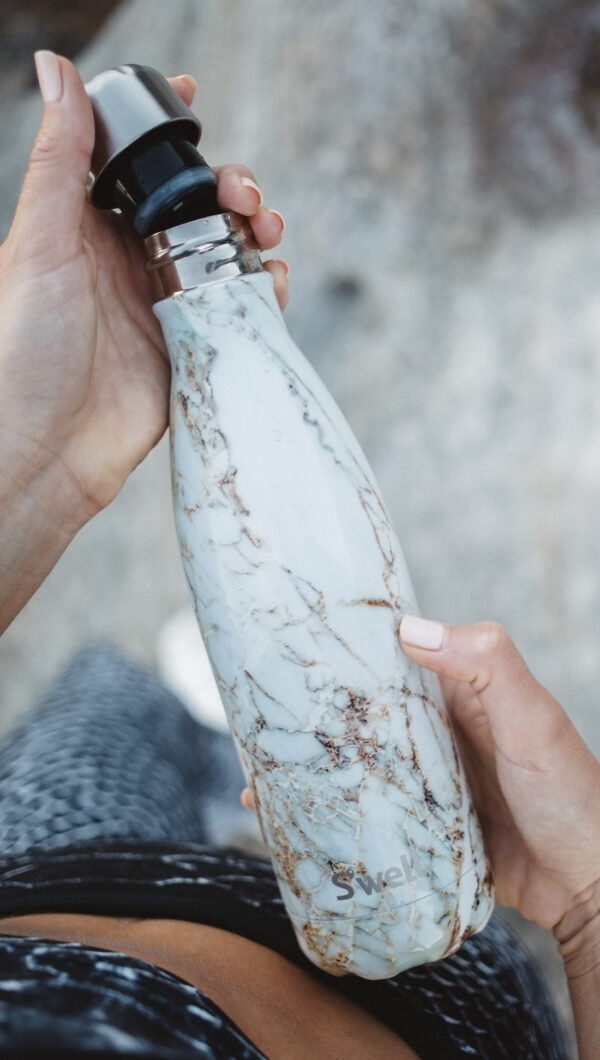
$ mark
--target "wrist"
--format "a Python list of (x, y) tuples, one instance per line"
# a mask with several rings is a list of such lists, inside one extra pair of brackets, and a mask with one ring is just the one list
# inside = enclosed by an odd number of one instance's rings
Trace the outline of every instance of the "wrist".
[(570, 907), (553, 929), (554, 935), (558, 942), (567, 977), (571, 981), (587, 976), (594, 972), (600, 976), (600, 878), (576, 897)]
[(44, 466), (31, 460), (21, 451), (11, 460), (10, 454), (4, 451), (0, 471), (0, 569), (2, 573), (0, 584), (0, 633), (3, 632), (44, 580), (79, 530), (98, 509), (82, 491), (76, 481), (58, 458)]
[(3, 508), (28, 497), (35, 497), (41, 514), (45, 513), (49, 518), (65, 516), (68, 523), (80, 528), (101, 508), (88, 496), (59, 453), (31, 438), (0, 425), (0, 503)]

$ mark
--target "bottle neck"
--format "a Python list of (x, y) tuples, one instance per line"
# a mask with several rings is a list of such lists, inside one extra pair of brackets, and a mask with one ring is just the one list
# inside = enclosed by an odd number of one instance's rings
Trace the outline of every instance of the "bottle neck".
[(188, 222), (151, 235), (144, 241), (148, 257), (146, 268), (154, 280), (155, 302), (183, 291), (262, 270), (262, 263), (250, 226), (245, 219), (233, 213), (222, 213)]

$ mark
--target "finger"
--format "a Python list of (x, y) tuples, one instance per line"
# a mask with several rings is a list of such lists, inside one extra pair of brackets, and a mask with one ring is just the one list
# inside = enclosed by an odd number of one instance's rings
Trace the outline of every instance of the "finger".
[(31, 155), (13, 226), (19, 233), (19, 243), (26, 247), (28, 255), (49, 254), (55, 266), (60, 264), (61, 255), (66, 260), (73, 252), (80, 239), (80, 228), (86, 201), (86, 186), (94, 140), (94, 124), (92, 107), (78, 72), (70, 61), (49, 51), (39, 51), (35, 57), (37, 74), (44, 105), (42, 121)]
[(264, 249), (272, 249), (280, 243), (285, 227), (285, 220), (278, 211), (267, 209), (261, 206), (254, 214), (249, 217), (249, 222), (259, 248)]
[(405, 615), (400, 626), (400, 638), (404, 651), (418, 663), (444, 677), (459, 683), (450, 706), (471, 736), (476, 722), (483, 728), (488, 724), (494, 743), (512, 763), (533, 769), (545, 769), (564, 753), (566, 742), (578, 741), (585, 747), (561, 706), (547, 690), (534, 678), (511, 639), (501, 626), (491, 622), (468, 626), (452, 626)]
[(264, 208), (262, 193), (252, 173), (247, 167), (235, 163), (214, 168), (218, 178), (218, 203), (223, 210), (235, 212), (248, 217), (258, 246), (262, 249), (271, 249), (278, 245), (286, 227), (284, 217), (277, 211)]
[(173, 88), (182, 100), (187, 106), (191, 106), (198, 86), (197, 82), (193, 76), (188, 74), (184, 74), (173, 77), (167, 79)]
[(269, 271), (273, 277), (275, 293), (281, 310), (284, 310), (288, 301), (288, 285), (289, 265), (284, 259), (272, 259), (264, 263), (265, 270)]
[(213, 169), (218, 179), (218, 201), (221, 208), (226, 211), (230, 210), (249, 217), (256, 213), (263, 201), (262, 193), (251, 171), (245, 166), (238, 164), (227, 164)]
[(250, 789), (246, 787), (243, 790), (241, 794), (240, 799), (243, 807), (250, 810), (255, 810), (255, 805), (254, 800)]

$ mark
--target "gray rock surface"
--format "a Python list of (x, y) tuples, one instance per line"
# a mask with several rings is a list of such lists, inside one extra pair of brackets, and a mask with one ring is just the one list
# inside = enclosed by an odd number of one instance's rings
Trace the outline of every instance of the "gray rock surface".
[[(241, 159), (255, 170), (268, 204), (282, 210), (289, 222), (283, 251), (293, 265), (289, 328), (338, 399), (375, 468), (405, 549), (425, 614), (455, 622), (493, 618), (506, 625), (536, 674), (559, 697), (597, 754), (600, 750), (596, 697), (600, 676), (600, 548), (600, 300), (599, 9), (593, 3), (502, 0), (421, 0), (294, 4), (289, 0), (131, 0), (116, 12), (78, 63), (85, 77), (124, 60), (150, 63), (167, 72), (191, 71), (200, 83), (196, 108), (204, 124), (203, 152), (212, 163)], [(87, 527), (0, 644), (2, 728), (33, 701), (78, 643), (107, 636), (136, 654), (151, 659), (156, 630), (186, 597), (171, 521), (165, 444), (135, 473), (111, 508)], [(7, 226), (41, 107), (34, 94), (16, 100), (0, 126), (0, 215)], [(542, 932), (526, 929), (554, 980), (564, 1011), (568, 1011), (553, 945)]]

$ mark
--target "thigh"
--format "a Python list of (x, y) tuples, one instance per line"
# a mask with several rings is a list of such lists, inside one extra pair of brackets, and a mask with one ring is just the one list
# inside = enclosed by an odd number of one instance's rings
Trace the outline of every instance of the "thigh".
[(208, 819), (214, 819), (214, 808), (239, 805), (239, 793), (245, 782), (230, 737), (200, 725), (150, 671), (125, 659), (113, 648), (101, 645), (81, 652), (39, 705), (7, 736), (0, 747), (0, 851), (14, 854), (32, 847), (54, 848), (80, 841), (117, 837), (200, 842), (213, 838)]
[(513, 931), (495, 913), (483, 931), (469, 938), (458, 952), (445, 960), (410, 969), (387, 981), (375, 982), (340, 981), (340, 989), (355, 1000), (359, 1000), (384, 1023), (406, 1039), (423, 1060), (457, 1060), (466, 1055), (484, 1060), (568, 1060), (566, 1036), (548, 986), (535, 960)]

